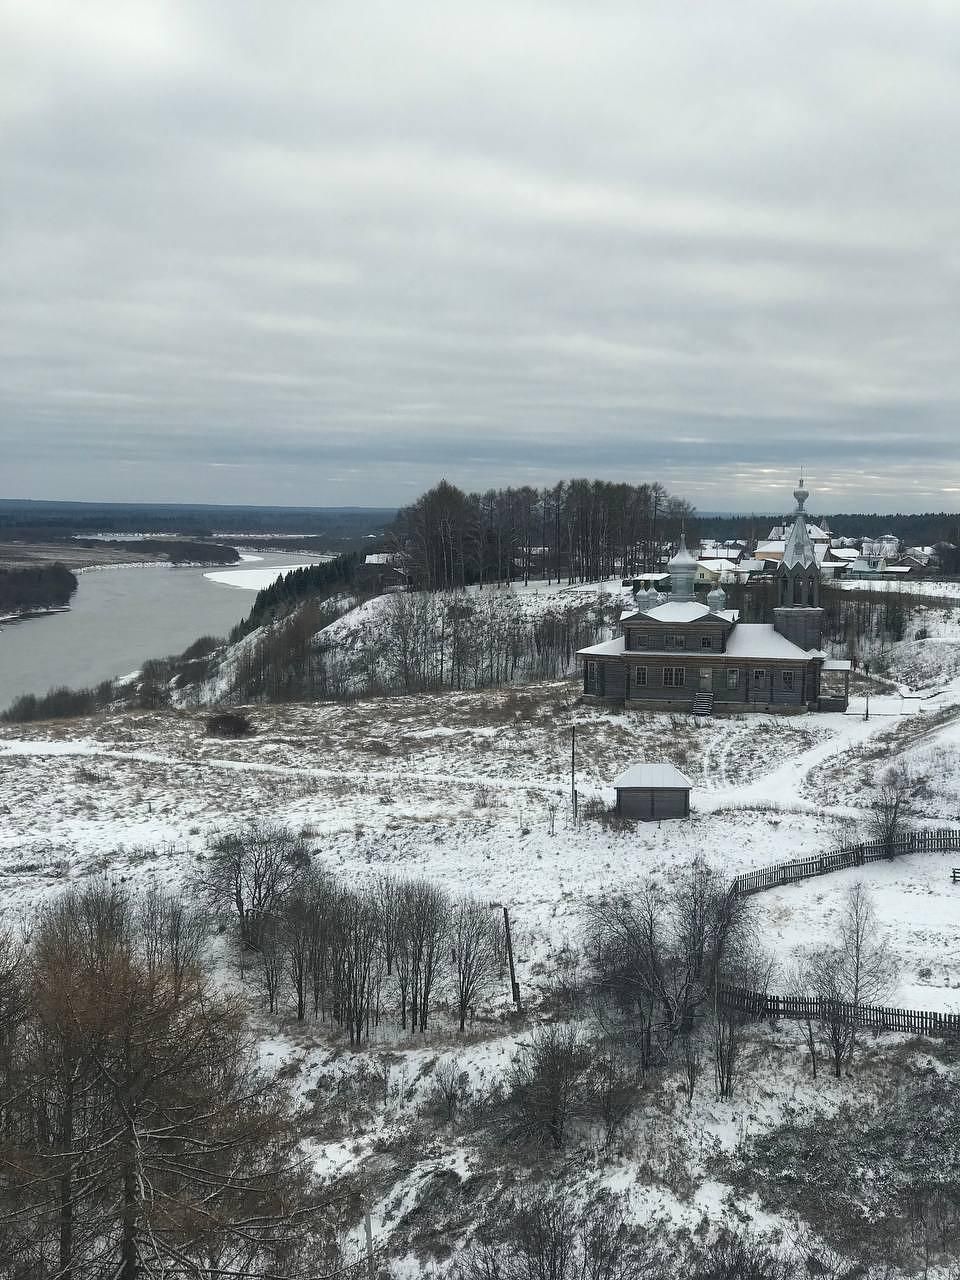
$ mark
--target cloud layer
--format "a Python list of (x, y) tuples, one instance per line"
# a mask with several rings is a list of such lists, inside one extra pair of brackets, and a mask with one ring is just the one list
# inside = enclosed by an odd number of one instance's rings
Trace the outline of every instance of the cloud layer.
[(960, 9), (948, 2), (743, 0), (701, 7), (662, 2), (304, 3), (0, 0), (0, 398), (0, 495), (113, 499), (385, 505), (404, 501), (443, 474), (467, 487), (552, 481), (566, 473), (659, 479), (706, 509), (778, 509), (803, 462), (823, 509), (960, 507), (960, 169)]

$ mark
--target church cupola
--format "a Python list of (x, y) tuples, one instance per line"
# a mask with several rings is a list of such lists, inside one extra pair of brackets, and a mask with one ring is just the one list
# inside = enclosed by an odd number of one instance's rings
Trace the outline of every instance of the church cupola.
[(708, 594), (706, 600), (707, 605), (711, 612), (716, 613), (723, 611), (726, 607), (726, 594), (718, 583)]
[(667, 564), (671, 582), (670, 602), (674, 603), (695, 601), (694, 587), (697, 565), (696, 559), (686, 548), (685, 533), (681, 532), (679, 549)]

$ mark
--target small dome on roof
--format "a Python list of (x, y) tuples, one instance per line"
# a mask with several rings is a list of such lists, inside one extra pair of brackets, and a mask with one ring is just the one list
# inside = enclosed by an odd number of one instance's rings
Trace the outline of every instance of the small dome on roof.
[(681, 533), (680, 544), (679, 548), (677, 552), (668, 563), (667, 569), (672, 572), (678, 569), (696, 568), (697, 560), (687, 548), (685, 540), (685, 533)]
[(718, 612), (724, 610), (726, 606), (726, 594), (718, 583), (708, 594), (706, 598), (706, 602), (709, 609), (713, 612)]

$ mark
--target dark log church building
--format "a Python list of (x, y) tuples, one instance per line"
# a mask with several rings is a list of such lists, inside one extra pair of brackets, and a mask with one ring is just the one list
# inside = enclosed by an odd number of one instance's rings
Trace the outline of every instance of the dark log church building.
[[(831, 658), (821, 649), (824, 611), (820, 606), (820, 573), (803, 506), (809, 495), (802, 483), (793, 493), (798, 503), (777, 571), (777, 602), (771, 623), (740, 623), (736, 610), (727, 610), (725, 593), (718, 586), (708, 594), (705, 604), (695, 600), (694, 585), (697, 563), (682, 537), (679, 552), (668, 562), (672, 591), (664, 603), (653, 589), (638, 595), (638, 609), (622, 614), (622, 636), (581, 650), (585, 695), (588, 699), (653, 710), (684, 710), (706, 715), (713, 711), (843, 711), (847, 705), (850, 662)], [(842, 673), (842, 687), (833, 693), (825, 688), (824, 673)]]

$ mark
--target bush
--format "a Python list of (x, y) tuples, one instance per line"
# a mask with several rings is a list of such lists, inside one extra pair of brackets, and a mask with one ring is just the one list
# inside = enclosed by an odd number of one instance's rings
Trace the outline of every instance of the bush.
[(25, 695), (17, 699), (2, 715), (2, 720), (11, 723), (21, 723), (63, 718), (71, 718), (91, 714), (106, 707), (115, 695), (112, 682), (104, 682), (95, 689), (89, 688), (74, 690), (64, 686), (53, 689), (43, 696)]
[(562, 1149), (570, 1120), (584, 1112), (586, 1101), (585, 1078), (590, 1068), (591, 1054), (578, 1029), (572, 1026), (548, 1025), (537, 1029), (527, 1044), (519, 1045), (507, 1073), (508, 1096), (506, 1109), (510, 1136), (522, 1142), (549, 1143), (556, 1150)]
[(208, 716), (206, 723), (206, 736), (233, 739), (240, 739), (255, 734), (255, 729), (249, 717), (244, 713), (236, 712), (219, 712)]

